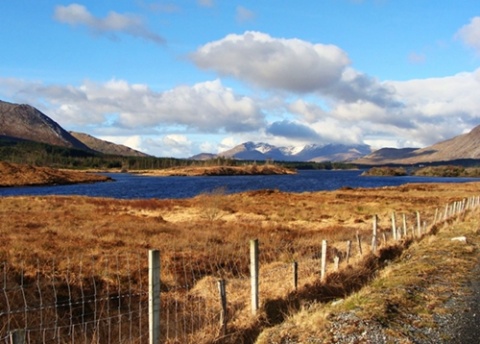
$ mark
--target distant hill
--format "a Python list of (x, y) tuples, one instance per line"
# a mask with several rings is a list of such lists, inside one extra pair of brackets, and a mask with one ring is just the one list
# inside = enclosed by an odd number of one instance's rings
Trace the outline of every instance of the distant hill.
[(125, 156), (147, 157), (150, 156), (146, 154), (123, 145), (117, 144), (96, 138), (88, 134), (70, 131), (69, 133), (74, 137), (90, 148), (98, 152), (105, 154)]
[(47, 116), (32, 106), (23, 104), (21, 105), (0, 101), (0, 136), (11, 138), (33, 141), (58, 146), (85, 150), (89, 151), (91, 149), (78, 140), (65, 130), (57, 123)]
[(267, 160), (269, 159), (277, 161), (303, 161), (316, 162), (333, 161), (331, 162), (349, 161), (371, 153), (370, 145), (353, 145), (335, 144), (319, 145), (315, 144), (299, 147), (292, 146), (286, 147), (278, 147), (265, 143), (255, 143), (250, 141), (240, 144), (229, 150), (219, 153), (218, 156), (243, 160)]
[(444, 162), (459, 160), (471, 159), (475, 160), (480, 159), (480, 126), (477, 126), (468, 133), (449, 139), (421, 149), (409, 148), (402, 149), (384, 148), (374, 152), (371, 154), (355, 160), (354, 163), (372, 165), (399, 164), (414, 164)]
[(189, 158), (191, 160), (204, 161), (213, 159), (217, 157), (217, 155), (216, 154), (208, 153), (202, 153), (195, 155)]

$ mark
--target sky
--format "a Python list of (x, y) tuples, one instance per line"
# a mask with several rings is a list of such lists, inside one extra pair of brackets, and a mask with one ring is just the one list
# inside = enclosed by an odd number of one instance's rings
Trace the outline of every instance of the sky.
[(101, 139), (131, 147), (154, 156), (186, 158), (202, 152), (219, 153), (247, 141), (264, 142), (274, 145), (299, 147), (310, 144), (368, 144), (374, 149), (385, 147), (424, 147), (468, 132), (480, 123), (480, 0), (306, 0), (286, 1), (246, 0), (101, 0), (68, 1), (52, 0), (0, 0), (0, 101), (33, 105), (67, 130), (86, 133)]

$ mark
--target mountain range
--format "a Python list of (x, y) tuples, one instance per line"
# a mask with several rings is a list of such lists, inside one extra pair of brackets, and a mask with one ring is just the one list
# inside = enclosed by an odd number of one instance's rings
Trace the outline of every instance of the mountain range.
[(298, 147), (293, 146), (285, 147), (278, 147), (265, 143), (255, 143), (250, 141), (240, 144), (229, 150), (220, 153), (216, 155), (211, 155), (205, 154), (192, 157), (192, 159), (200, 160), (217, 156), (242, 160), (255, 160), (294, 161), (308, 161), (315, 162), (330, 161), (334, 162), (343, 161), (350, 161), (361, 157), (371, 153), (370, 146), (361, 144), (357, 145), (332, 144), (322, 145), (314, 144)]
[[(315, 144), (299, 147), (278, 147), (265, 143), (245, 142), (229, 150), (217, 154), (203, 153), (189, 158), (197, 160), (204, 160), (216, 157), (222, 157), (245, 160), (304, 161), (320, 162), (324, 161), (341, 162), (349, 162), (359, 165), (382, 165), (391, 164), (406, 165), (427, 163), (446, 162), (465, 159), (480, 160), (480, 126), (476, 126), (469, 133), (460, 135), (424, 148), (385, 148), (372, 152), (370, 146), (363, 144), (352, 145), (338, 144), (329, 144), (323, 145)], [(0, 138), (5, 138), (9, 140), (24, 140), (38, 142), (58, 146), (112, 155), (131, 156), (150, 156), (125, 146), (98, 139), (88, 134), (66, 131), (57, 123), (37, 109), (29, 105), (23, 104), (16, 104), (0, 101)]]

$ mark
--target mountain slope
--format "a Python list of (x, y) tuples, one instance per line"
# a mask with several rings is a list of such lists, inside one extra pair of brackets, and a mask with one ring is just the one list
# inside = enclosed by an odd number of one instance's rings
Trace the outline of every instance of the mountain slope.
[(52, 145), (85, 150), (90, 150), (87, 146), (74, 137), (60, 126), (60, 125), (32, 106), (23, 104), (21, 105), (0, 101), (0, 136), (16, 138), (44, 143)]
[(436, 162), (466, 159), (480, 159), (480, 126), (477, 126), (468, 133), (460, 135), (455, 137), (435, 144), (431, 146), (419, 149), (408, 148), (404, 149), (384, 148), (362, 158), (355, 160), (354, 163), (375, 165), (386, 164), (412, 164)]
[(69, 133), (74, 137), (90, 148), (98, 152), (111, 155), (130, 156), (145, 157), (150, 156), (146, 154), (123, 145), (117, 144), (96, 138), (88, 134), (70, 131)]

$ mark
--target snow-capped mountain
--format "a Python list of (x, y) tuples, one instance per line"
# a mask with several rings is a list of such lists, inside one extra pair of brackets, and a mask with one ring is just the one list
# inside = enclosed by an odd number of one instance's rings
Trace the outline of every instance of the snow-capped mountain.
[(231, 149), (218, 154), (220, 156), (242, 160), (264, 160), (271, 159), (277, 161), (314, 161), (318, 162), (325, 161), (348, 161), (359, 158), (371, 153), (370, 146), (361, 144), (357, 145), (331, 144), (323, 145), (313, 144), (305, 146), (295, 147), (296, 146), (278, 147), (265, 143), (255, 143), (250, 141), (241, 144)]

